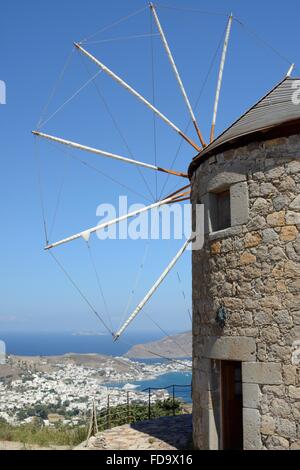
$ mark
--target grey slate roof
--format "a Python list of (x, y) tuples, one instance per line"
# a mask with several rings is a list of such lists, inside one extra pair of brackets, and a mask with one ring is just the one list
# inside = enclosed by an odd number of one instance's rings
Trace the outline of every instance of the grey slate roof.
[(195, 159), (200, 161), (203, 156), (211, 152), (221, 146), (241, 137), (295, 120), (300, 119), (300, 105), (294, 105), (292, 98), (296, 90), (293, 87), (298, 80), (300, 85), (300, 79), (287, 77), (282, 81), (257, 103), (202, 151)]

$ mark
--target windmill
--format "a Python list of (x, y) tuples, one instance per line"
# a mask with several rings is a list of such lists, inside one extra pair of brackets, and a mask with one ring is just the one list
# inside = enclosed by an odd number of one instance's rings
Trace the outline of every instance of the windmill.
[[(184, 140), (196, 153), (201, 155), (201, 151), (206, 148), (207, 144), (197, 122), (195, 114), (177, 66), (155, 5), (150, 2), (149, 7), (168, 60), (177, 81), (179, 89), (198, 138), (197, 143), (181, 129), (168, 117), (118, 74), (106, 65), (97, 57), (88, 51), (83, 41), (74, 43), (75, 48), (79, 54), (95, 65), (100, 71), (108, 76), (140, 102)], [(68, 236), (60, 240), (46, 244), (45, 250), (51, 253), (58, 247), (70, 243), (80, 238), (88, 243), (92, 234), (156, 208), (188, 200), (190, 196), (190, 183), (183, 186), (178, 182), (178, 189), (162, 199), (155, 202), (142, 209), (136, 210), (93, 227), (85, 228), (79, 232)], [(100, 149), (43, 132), (39, 128), (32, 133), (38, 138), (52, 142), (80, 151), (84, 151), (99, 157), (118, 161), (120, 165), (125, 164), (170, 175), (182, 179), (189, 179), (186, 171), (176, 171), (172, 169), (134, 159), (124, 155), (113, 153), (105, 149)], [(187, 239), (159, 277), (136, 307), (117, 331), (111, 331), (104, 322), (101, 316), (91, 307), (94, 312), (112, 335), (115, 342), (121, 336), (131, 323), (142, 310), (160, 286), (193, 241), (193, 236)], [(232, 26), (234, 18), (231, 13), (227, 18), (227, 22), (217, 81), (210, 135), (209, 144), (214, 141), (217, 118), (225, 65)], [(291, 67), (289, 74), (293, 71)]]

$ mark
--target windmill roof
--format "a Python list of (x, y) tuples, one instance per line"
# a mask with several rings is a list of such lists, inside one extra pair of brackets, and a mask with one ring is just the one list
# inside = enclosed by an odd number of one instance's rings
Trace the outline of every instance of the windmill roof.
[[(207, 156), (218, 153), (222, 148), (233, 146), (244, 137), (250, 137), (254, 134), (276, 128), (285, 124), (300, 120), (300, 105), (295, 104), (293, 100), (293, 96), (296, 90), (295, 85), (296, 80), (300, 83), (300, 78), (286, 77), (235, 122), (194, 158), (190, 166), (189, 173), (192, 174), (195, 170)], [(299, 122), (299, 132), (300, 130), (300, 121)]]

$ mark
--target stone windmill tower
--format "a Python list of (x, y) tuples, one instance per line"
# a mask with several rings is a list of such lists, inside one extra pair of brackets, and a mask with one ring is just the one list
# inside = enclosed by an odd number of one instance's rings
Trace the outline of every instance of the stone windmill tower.
[(300, 392), (299, 388), (300, 290), (300, 194), (300, 118), (299, 81), (287, 77), (259, 102), (196, 157), (190, 165), (189, 172), (192, 182), (192, 204), (204, 204), (205, 218), (205, 240), (203, 249), (193, 253), (193, 385), (194, 442), (198, 449), (291, 449), (300, 447)]

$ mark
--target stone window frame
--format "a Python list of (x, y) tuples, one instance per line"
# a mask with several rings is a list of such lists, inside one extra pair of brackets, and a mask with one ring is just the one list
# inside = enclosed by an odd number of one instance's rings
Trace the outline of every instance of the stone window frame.
[[(205, 211), (204, 232), (211, 240), (234, 235), (238, 232), (238, 227), (248, 223), (249, 219), (249, 193), (246, 175), (242, 174), (227, 172), (223, 172), (216, 175), (208, 181), (201, 196), (201, 203), (204, 204)], [(213, 231), (212, 227), (213, 227), (211, 211), (214, 206), (215, 194), (226, 190), (230, 191), (231, 225), (231, 226), (222, 230), (217, 231)]]
[(213, 233), (225, 230), (231, 227), (231, 196), (230, 187), (221, 188), (221, 191), (214, 192), (210, 192), (209, 203), (209, 214), (211, 226)]

